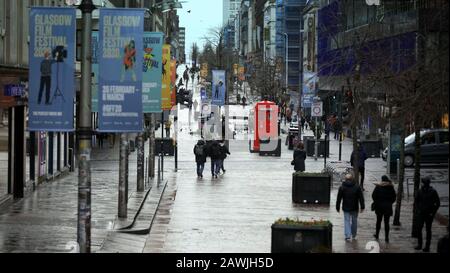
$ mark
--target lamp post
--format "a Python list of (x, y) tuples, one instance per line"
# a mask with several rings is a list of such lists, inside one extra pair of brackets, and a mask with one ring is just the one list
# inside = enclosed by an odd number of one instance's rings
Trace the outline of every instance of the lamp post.
[(91, 174), (90, 163), (92, 126), (91, 111), (91, 63), (92, 55), (91, 50), (92, 12), (96, 7), (91, 0), (83, 0), (78, 7), (82, 12), (83, 29), (82, 36), (82, 46), (81, 87), (78, 118), (79, 119), (77, 131), (79, 139), (78, 159), (79, 163), (78, 188), (78, 209), (77, 232), (77, 242), (81, 253), (90, 253), (91, 235)]

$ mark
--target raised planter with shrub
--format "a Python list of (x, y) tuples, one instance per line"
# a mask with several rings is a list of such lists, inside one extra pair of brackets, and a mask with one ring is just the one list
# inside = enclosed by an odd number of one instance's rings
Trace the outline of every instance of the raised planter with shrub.
[(330, 204), (331, 182), (331, 175), (324, 173), (307, 173), (297, 172), (293, 174), (292, 183), (292, 200), (294, 203), (311, 204)]
[(309, 221), (292, 220), (288, 218), (286, 219), (281, 219), (277, 221), (272, 225), (271, 252), (274, 253), (332, 253), (332, 226), (331, 222), (322, 220), (318, 221), (313, 220)]

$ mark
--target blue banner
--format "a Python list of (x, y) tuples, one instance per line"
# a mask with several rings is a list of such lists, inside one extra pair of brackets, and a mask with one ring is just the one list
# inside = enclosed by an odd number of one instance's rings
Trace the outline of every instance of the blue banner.
[(162, 49), (164, 41), (164, 33), (155, 33), (146, 32), (144, 35), (144, 42), (143, 53), (144, 57), (143, 66), (143, 113), (161, 113), (162, 79), (162, 73), (163, 69), (162, 62)]
[(102, 132), (142, 132), (143, 128), (142, 98), (143, 34), (144, 9), (117, 9), (100, 9), (99, 36), (100, 45), (99, 58), (99, 126), (98, 130)]
[(92, 47), (92, 71), (93, 75), (92, 82), (92, 86), (91, 90), (92, 94), (92, 104), (91, 112), (98, 112), (98, 92), (99, 70), (99, 35), (98, 31), (93, 31), (92, 34), (92, 41), (91, 39)]
[(42, 131), (65, 132), (74, 130), (73, 122), (74, 118), (73, 110), (74, 106), (75, 52), (76, 10), (73, 8), (62, 8), (32, 7), (30, 13), (30, 21), (29, 28), (30, 32), (29, 63), (29, 118), (28, 129), (31, 131)]
[(205, 102), (208, 98), (207, 97), (207, 92), (205, 87), (201, 87), (200, 92), (201, 98), (201, 102)]
[(211, 104), (214, 105), (221, 106), (225, 105), (226, 84), (226, 82), (225, 71), (221, 70), (213, 70), (212, 73), (212, 77), (213, 81), (212, 86), (212, 100)]

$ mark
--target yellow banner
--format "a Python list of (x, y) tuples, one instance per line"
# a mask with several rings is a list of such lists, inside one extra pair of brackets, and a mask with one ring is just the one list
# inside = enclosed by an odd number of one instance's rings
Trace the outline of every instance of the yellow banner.
[(245, 68), (246, 67), (240, 66), (238, 70), (238, 76), (240, 81), (245, 81)]
[(176, 95), (177, 91), (176, 84), (176, 70), (177, 66), (176, 65), (177, 62), (174, 58), (173, 60), (172, 58), (170, 66), (171, 64), (171, 106), (175, 106), (176, 104)]
[(161, 104), (163, 110), (171, 110), (172, 106), (171, 101), (171, 55), (170, 51), (171, 51), (170, 45), (166, 44), (163, 47), (162, 61), (163, 67), (162, 89)]

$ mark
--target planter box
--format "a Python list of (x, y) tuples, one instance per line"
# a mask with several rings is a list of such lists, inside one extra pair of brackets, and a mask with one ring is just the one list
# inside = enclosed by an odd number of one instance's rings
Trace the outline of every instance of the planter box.
[(382, 147), (382, 141), (380, 140), (375, 140), (371, 141), (365, 140), (366, 141), (361, 141), (361, 145), (362, 145), (368, 157), (377, 158), (381, 157)]
[[(327, 146), (326, 147), (327, 157), (331, 156), (330, 155), (330, 141), (328, 140), (325, 142), (325, 140), (321, 139), (320, 141), (319, 139), (318, 156), (320, 157), (324, 157), (325, 153), (325, 143), (326, 143)], [(315, 139), (311, 138), (307, 138), (305, 143), (307, 156), (312, 157), (314, 157), (315, 153)]]
[(291, 253), (332, 252), (332, 225), (324, 226), (289, 225), (273, 224), (272, 226), (272, 230), (271, 253)]
[(331, 176), (326, 174), (320, 174), (308, 176), (306, 174), (300, 175), (294, 173), (292, 180), (292, 201), (295, 203), (299, 203), (306, 204), (304, 203), (315, 204), (330, 204), (331, 182)]
[(314, 140), (314, 136), (303, 136), (303, 141), (304, 145), (306, 145), (308, 140)]
[[(163, 151), (165, 156), (174, 156), (174, 148), (173, 139), (169, 138), (164, 138), (162, 139), (163, 143)], [(156, 138), (155, 143), (155, 154), (156, 156), (161, 153), (161, 138)]]

